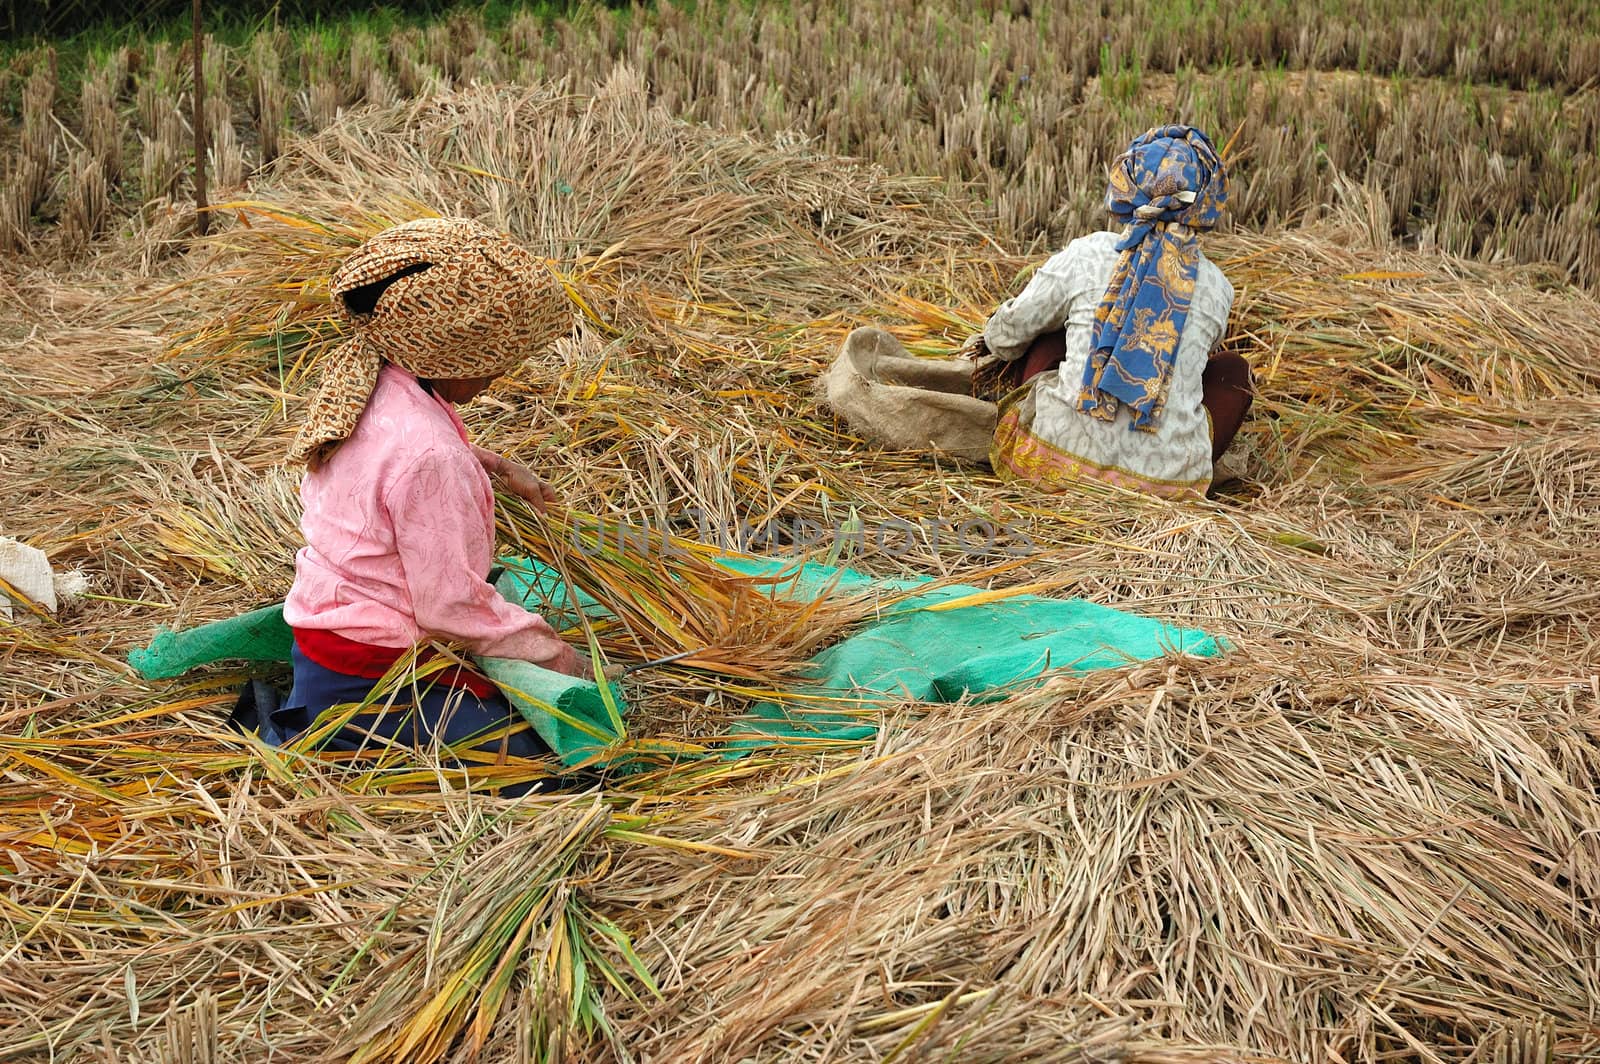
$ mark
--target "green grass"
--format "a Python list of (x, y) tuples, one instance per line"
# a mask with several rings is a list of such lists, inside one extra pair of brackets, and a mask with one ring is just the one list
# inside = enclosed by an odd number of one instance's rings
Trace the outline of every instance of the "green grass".
[[(1340, 58), (1337, 67), (1383, 72), (1395, 66), (1394, 45), (1386, 42), (1402, 22), (1444, 26), (1451, 41), (1474, 51), (1497, 33), (1533, 52), (1562, 50), (1575, 37), (1600, 33), (1600, 7), (1585, 0), (1461, 0), (1437, 4), (1416, 0), (1321, 0), (1312, 10), (1288, 0), (1257, 0), (1232, 6), (1188, 0), (1113, 0), (1099, 11), (1064, 9), (1060, 14), (1073, 22), (1112, 26), (1129, 19), (1149, 52), (1175, 41), (1187, 60), (1209, 67), (1238, 64), (1270, 64), (1281, 58), (1276, 51), (1243, 43), (1252, 29), (1341, 25), (1352, 29), (1356, 49)], [(634, 6), (624, 0), (481, 0), (396, 0), (372, 7), (343, 0), (277, 0), (225, 5), (212, 1), (205, 12), (207, 30), (226, 43), (239, 44), (263, 26), (280, 26), (292, 32), (331, 30), (342, 39), (363, 30), (377, 34), (467, 13), (480, 19), (492, 32), (523, 11), (552, 20), (595, 6), (626, 12)], [(183, 0), (131, 0), (113, 5), (78, 0), (41, 5), (32, 0), (8, 0), (0, 12), (7, 39), (0, 43), (0, 63), (48, 42), (66, 59), (123, 44), (186, 39), (190, 31), (189, 4)], [(1234, 39), (1206, 56), (1191, 56), (1195, 43), (1219, 35)], [(1043, 25), (1046, 13), (1016, 0), (1001, 5), (1018, 18), (1030, 14)], [(747, 8), (760, 7), (756, 0), (711, 0), (711, 4)], [(1143, 56), (1144, 67), (1168, 71), (1176, 64)], [(1447, 53), (1439, 59), (1447, 67), (1455, 58)], [(693, 1), (675, 6), (693, 12)], [(908, 8), (907, 19), (917, 18), (915, 8)]]
[[(547, 21), (570, 16), (589, 5), (626, 11), (631, 5), (619, 0), (531, 0), (485, 0), (476, 4), (452, 0), (402, 0), (369, 6), (342, 0), (295, 0), (291, 2), (224, 4), (211, 0), (202, 8), (206, 31), (223, 44), (242, 46), (261, 29), (284, 28), (295, 38), (317, 34), (342, 43), (363, 31), (378, 35), (463, 14), (479, 19), (492, 31), (499, 30), (516, 15), (527, 11)], [(10, 0), (0, 21), (8, 30), (0, 44), (0, 63), (11, 63), (46, 44), (55, 47), (64, 72), (80, 73), (88, 59), (100, 56), (120, 46), (147, 46), (159, 41), (182, 42), (191, 38), (190, 4), (160, 0), (140, 5), (145, 13), (131, 18), (120, 10), (101, 15), (108, 5), (79, 2), (53, 4), (38, 12), (32, 0)]]

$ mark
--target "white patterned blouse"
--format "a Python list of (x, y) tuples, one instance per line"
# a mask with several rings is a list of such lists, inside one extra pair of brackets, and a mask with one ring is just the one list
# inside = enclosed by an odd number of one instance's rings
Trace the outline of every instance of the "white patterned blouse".
[(1086, 479), (1165, 496), (1205, 494), (1212, 477), (1210, 422), (1202, 403), (1202, 377), (1212, 348), (1223, 334), (1234, 298), (1233, 286), (1216, 266), (1201, 254), (1197, 282), (1185, 326), (1179, 342), (1167, 400), (1154, 433), (1130, 430), (1130, 414), (1125, 406), (1110, 423), (1079, 412), (1077, 406), (1084, 370), (1091, 348), (1095, 315), (1116, 264), (1119, 233), (1106, 231), (1079, 238), (1044, 263), (1019, 295), (1000, 306), (987, 321), (983, 334), (991, 353), (1010, 361), (1022, 356), (1035, 337), (1064, 328), (1067, 356), (1059, 368), (1034, 377), (1028, 391), (1004, 401), (992, 459), (1000, 475), (1033, 480), (1048, 488)]

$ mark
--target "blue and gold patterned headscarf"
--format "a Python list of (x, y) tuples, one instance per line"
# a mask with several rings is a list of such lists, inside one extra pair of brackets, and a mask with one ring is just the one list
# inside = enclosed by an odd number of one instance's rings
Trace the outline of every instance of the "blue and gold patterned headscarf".
[(1078, 409), (1104, 421), (1113, 421), (1121, 403), (1131, 408), (1132, 429), (1153, 433), (1165, 402), (1176, 354), (1198, 277), (1199, 251), (1195, 231), (1216, 225), (1226, 200), (1226, 174), (1220, 158), (1206, 135), (1190, 126), (1156, 127), (1139, 136), (1113, 164), (1107, 196), (1108, 210), (1129, 227), (1117, 245), (1120, 255), (1108, 287), (1097, 310), (1094, 347), (1086, 365)]

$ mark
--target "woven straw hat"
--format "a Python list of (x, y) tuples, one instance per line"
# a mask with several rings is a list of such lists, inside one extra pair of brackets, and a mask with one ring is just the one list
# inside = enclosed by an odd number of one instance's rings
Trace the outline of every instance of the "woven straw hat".
[(292, 461), (303, 462), (322, 457), (353, 432), (369, 400), (383, 362), (389, 361), (424, 379), (496, 377), (547, 348), (570, 328), (570, 306), (563, 287), (546, 265), (505, 234), (466, 219), (426, 219), (395, 226), (372, 237), (353, 252), (332, 278), (333, 299), (354, 335), (327, 356), (322, 382), (289, 455)]

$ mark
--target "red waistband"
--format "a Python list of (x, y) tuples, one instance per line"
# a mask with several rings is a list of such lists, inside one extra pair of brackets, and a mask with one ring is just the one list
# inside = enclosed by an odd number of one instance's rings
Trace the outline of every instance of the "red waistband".
[[(410, 650), (403, 648), (380, 647), (355, 641), (328, 630), (293, 628), (294, 639), (301, 652), (313, 662), (327, 669), (346, 675), (377, 680), (383, 676)], [(476, 671), (460, 666), (453, 666), (428, 677), (428, 681), (454, 688), (462, 688), (481, 698), (493, 697), (499, 689), (486, 677)], [(432, 647), (424, 647), (417, 655), (418, 665), (438, 655)]]

